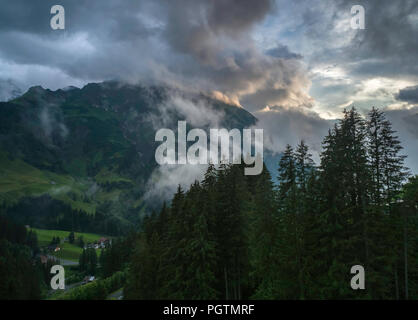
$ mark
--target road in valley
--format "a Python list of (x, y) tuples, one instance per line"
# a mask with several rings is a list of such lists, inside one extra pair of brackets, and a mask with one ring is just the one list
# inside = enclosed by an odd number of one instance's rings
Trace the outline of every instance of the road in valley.
[(51, 255), (48, 255), (48, 258), (51, 259), (56, 259), (60, 261), (60, 265), (65, 266), (74, 266), (78, 265), (78, 262), (64, 259), (61, 259)]

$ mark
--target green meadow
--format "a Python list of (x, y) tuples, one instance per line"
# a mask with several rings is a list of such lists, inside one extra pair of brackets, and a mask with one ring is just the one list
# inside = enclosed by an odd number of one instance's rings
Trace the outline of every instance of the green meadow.
[[(81, 235), (85, 244), (94, 242), (98, 240), (103, 236), (95, 234), (89, 233), (83, 233), (75, 232), (75, 243), (71, 244), (68, 242), (61, 243), (58, 245), (61, 249), (59, 252), (50, 253), (58, 258), (73, 261), (78, 261), (79, 257), (82, 252), (82, 248), (77, 245), (77, 240)], [(45, 247), (49, 245), (54, 237), (59, 237), (62, 242), (64, 238), (68, 238), (70, 231), (58, 230), (50, 230), (33, 228), (32, 230), (36, 232), (38, 239), (38, 243), (40, 247)], [(96, 253), (99, 255), (100, 250)]]
[(113, 184), (125, 187), (132, 185), (132, 181), (122, 177), (116, 173), (103, 168), (92, 180), (85, 177), (74, 177), (70, 175), (63, 174), (59, 174), (46, 170), (40, 170), (19, 159), (12, 159), (7, 153), (0, 150), (0, 205), (5, 204), (12, 205), (17, 203), (22, 197), (29, 196), (40, 196), (44, 194), (48, 194), (53, 198), (61, 201), (69, 205), (75, 210), (79, 210), (89, 214), (94, 214), (98, 204), (110, 201), (118, 201), (120, 196), (123, 191), (119, 188), (107, 191), (103, 188), (98, 190), (94, 196), (87, 196), (88, 191), (96, 182), (100, 184)]

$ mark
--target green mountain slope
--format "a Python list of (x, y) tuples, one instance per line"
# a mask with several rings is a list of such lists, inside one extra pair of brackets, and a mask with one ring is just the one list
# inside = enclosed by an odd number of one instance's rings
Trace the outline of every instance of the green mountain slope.
[(75, 88), (54, 91), (46, 90), (40, 87), (33, 87), (20, 97), (6, 103), (0, 103), (0, 210), (16, 217), (23, 223), (28, 223), (41, 228), (75, 228), (80, 230), (111, 234), (123, 232), (138, 221), (142, 213), (155, 204), (143, 201), (142, 196), (146, 190), (146, 183), (156, 166), (154, 155), (157, 145), (154, 141), (156, 127), (155, 122), (160, 122), (169, 127), (176, 128), (177, 121), (185, 119), (184, 111), (172, 106), (172, 96), (189, 101), (194, 105), (203, 106), (202, 114), (214, 113), (222, 119), (222, 126), (228, 128), (242, 128), (255, 124), (255, 118), (245, 110), (213, 100), (203, 95), (192, 95), (167, 88), (124, 85), (117, 82), (90, 83), (81, 89)]

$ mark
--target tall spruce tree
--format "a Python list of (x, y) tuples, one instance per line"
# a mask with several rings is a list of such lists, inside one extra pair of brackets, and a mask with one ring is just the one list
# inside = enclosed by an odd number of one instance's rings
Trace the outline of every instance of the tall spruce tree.
[(323, 289), (325, 297), (352, 297), (354, 292), (347, 286), (346, 273), (353, 265), (360, 264), (367, 268), (369, 251), (368, 236), (368, 229), (366, 215), (366, 210), (368, 199), (367, 189), (369, 184), (368, 176), (365, 122), (356, 109), (344, 110), (344, 116), (324, 140), (323, 146), (324, 150), (321, 156), (321, 183), (324, 200), (322, 218), (325, 235), (328, 239), (323, 245), (323, 250), (328, 253), (323, 256), (324, 268), (328, 269), (328, 277), (324, 278)]
[(262, 173), (258, 176), (254, 192), (254, 202), (252, 207), (250, 219), (251, 223), (251, 255), (252, 273), (251, 275), (255, 285), (253, 298), (260, 299), (274, 299), (280, 297), (280, 276), (279, 271), (280, 263), (279, 259), (280, 255), (279, 246), (279, 219), (275, 197), (274, 188), (269, 171), (264, 167)]
[[(135, 252), (132, 258), (125, 297), (145, 299), (238, 299), (245, 298), (268, 299), (324, 299), (371, 298), (375, 299), (416, 298), (418, 290), (418, 257), (417, 178), (411, 178), (409, 184), (403, 185), (406, 176), (400, 144), (384, 114), (375, 108), (366, 120), (353, 108), (344, 112), (344, 116), (324, 138), (320, 167), (315, 167), (307, 146), (303, 141), (294, 149), (288, 144), (279, 163), (278, 185), (276, 189), (265, 166), (260, 176), (244, 176), (243, 165), (220, 165), (218, 169), (210, 164), (202, 183), (195, 182), (186, 193), (179, 187), (169, 207), (164, 205), (161, 211), (144, 220)], [(358, 263), (366, 269), (366, 290), (356, 291), (350, 288), (350, 268)]]

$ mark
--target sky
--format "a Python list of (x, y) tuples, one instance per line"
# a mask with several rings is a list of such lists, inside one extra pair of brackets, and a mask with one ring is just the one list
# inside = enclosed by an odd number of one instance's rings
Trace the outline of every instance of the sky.
[[(182, 89), (205, 92), (251, 112), (260, 120), (257, 126), (265, 129), (265, 147), (274, 152), (281, 152), (287, 143), (295, 144), (301, 139), (305, 139), (314, 152), (320, 152), (321, 142), (329, 127), (344, 109), (353, 105), (364, 114), (374, 106), (384, 110), (396, 129), (408, 156), (406, 164), (417, 174), (418, 167), (418, 1), (414, 0), (257, 0), (144, 0), (138, 1), (116, 0), (72, 0), (48, 1), (0, 0), (0, 99), (4, 100), (18, 88), (24, 93), (30, 86), (39, 85), (54, 90), (68, 86), (81, 87), (87, 83), (115, 79), (131, 83), (163, 84)], [(65, 10), (65, 30), (52, 30), (50, 26), (51, 6), (61, 4)], [(362, 5), (365, 10), (365, 29), (353, 29), (350, 24), (353, 15), (350, 9), (355, 5)]]

